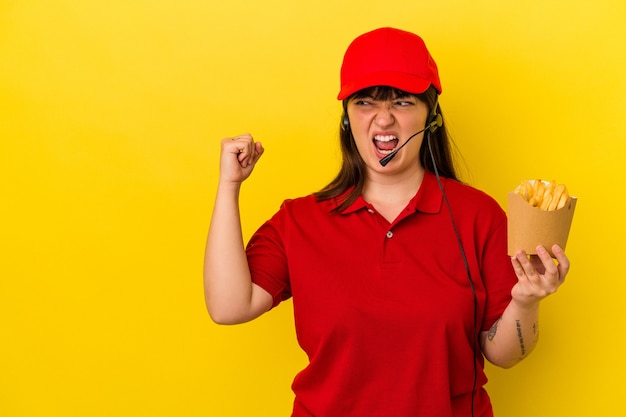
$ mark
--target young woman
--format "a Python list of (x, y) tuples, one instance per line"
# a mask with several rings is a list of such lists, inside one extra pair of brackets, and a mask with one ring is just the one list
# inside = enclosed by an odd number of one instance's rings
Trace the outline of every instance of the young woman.
[(311, 362), (295, 377), (293, 417), (316, 416), (407, 416), (448, 417), (493, 415), (485, 386), (484, 358), (498, 366), (509, 367), (526, 357), (536, 345), (539, 302), (562, 284), (570, 264), (560, 247), (552, 247), (557, 263), (542, 246), (535, 257), (520, 251), (512, 258), (506, 253), (506, 215), (493, 198), (457, 180), (444, 120), (437, 99), (442, 90), (436, 65), (420, 36), (393, 28), (381, 28), (357, 37), (347, 49), (342, 66), (340, 99), (344, 103), (340, 134), (343, 164), (336, 178), (318, 193), (284, 202), (279, 211), (254, 234), (246, 248), (242, 239), (238, 199), (241, 186), (265, 150), (249, 133), (222, 140), (219, 184), (207, 242), (204, 277), (207, 307), (215, 323), (230, 324), (250, 321), (292, 296), (298, 341)]

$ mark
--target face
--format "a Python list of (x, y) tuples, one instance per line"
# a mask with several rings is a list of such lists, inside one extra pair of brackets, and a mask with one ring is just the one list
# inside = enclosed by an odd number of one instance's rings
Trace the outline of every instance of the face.
[(409, 167), (421, 167), (419, 160), (419, 152), (423, 139), (423, 133), (418, 134), (403, 148), (396, 155), (385, 168), (378, 161), (406, 142), (409, 137), (424, 128), (428, 114), (428, 109), (426, 104), (413, 95), (399, 95), (395, 92), (390, 98), (376, 98), (367, 94), (357, 94), (348, 101), (347, 109), (350, 125), (357, 149), (367, 167), (371, 170), (379, 172), (388, 172)]

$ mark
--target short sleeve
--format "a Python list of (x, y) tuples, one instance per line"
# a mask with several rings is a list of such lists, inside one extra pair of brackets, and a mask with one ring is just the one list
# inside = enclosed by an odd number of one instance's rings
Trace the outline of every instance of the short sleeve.
[(282, 231), (284, 231), (284, 203), (280, 210), (269, 220), (260, 227), (253, 235), (248, 243), (246, 250), (247, 257), (253, 283), (258, 285), (273, 296), (273, 303), (272, 308), (276, 306), (282, 301), (291, 297), (288, 267), (286, 252), (284, 244)]
[(506, 215), (502, 213), (485, 243), (482, 258), (482, 274), (487, 296), (484, 319), (482, 327), (483, 332), (489, 330), (498, 319), (499, 319), (511, 300), (511, 292), (512, 288), (517, 282), (517, 278), (513, 269), (510, 258), (507, 254), (507, 226)]

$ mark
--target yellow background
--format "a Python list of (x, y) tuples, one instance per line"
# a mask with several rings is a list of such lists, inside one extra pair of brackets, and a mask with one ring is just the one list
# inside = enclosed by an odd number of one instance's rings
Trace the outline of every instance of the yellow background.
[(546, 178), (564, 182), (579, 200), (567, 250), (573, 265), (565, 287), (542, 304), (541, 342), (532, 357), (509, 371), (488, 367), (490, 391), (497, 416), (625, 416), (624, 391), (626, 329), (623, 274), (626, 137), (624, 118), (626, 106), (626, 3), (622, 0), (487, 1), (337, 1), (235, 0), (227, 2), (190, 0), (168, 1), (0, 0), (0, 221), (0, 417), (198, 416), (288, 416), (291, 408), (290, 381), (306, 360), (296, 345), (289, 302), (254, 322), (232, 328), (212, 325), (204, 309), (201, 278), (203, 247), (215, 193), (220, 138), (249, 131), (268, 149), (242, 194), (243, 220), (246, 238), (288, 198), (316, 191), (335, 175), (339, 160), (336, 133), (339, 121), (338, 76), (341, 57), (350, 40), (362, 32), (389, 25), (421, 33), (439, 65), (444, 91), (440, 100), (453, 135), (465, 161), (464, 180), (494, 196), (504, 206), (507, 193), (523, 178)]

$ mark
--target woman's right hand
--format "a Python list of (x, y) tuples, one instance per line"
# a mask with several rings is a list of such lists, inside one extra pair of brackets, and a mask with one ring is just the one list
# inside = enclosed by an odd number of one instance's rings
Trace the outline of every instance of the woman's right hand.
[(220, 177), (221, 182), (235, 183), (240, 184), (249, 177), (256, 163), (264, 152), (264, 148), (260, 142), (255, 142), (253, 138), (250, 134), (246, 133), (232, 137), (222, 139), (221, 144)]

